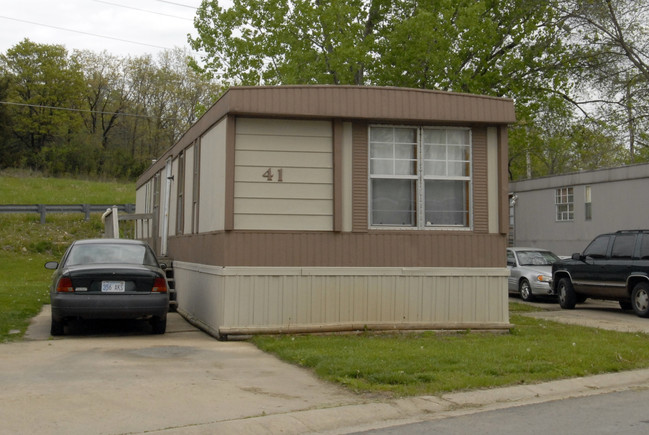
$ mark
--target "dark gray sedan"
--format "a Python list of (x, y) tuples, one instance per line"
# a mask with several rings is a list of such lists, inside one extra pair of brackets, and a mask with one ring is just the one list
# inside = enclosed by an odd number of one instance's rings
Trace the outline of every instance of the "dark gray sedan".
[(522, 299), (526, 301), (531, 301), (537, 296), (545, 296), (554, 295), (550, 285), (552, 277), (552, 264), (560, 259), (559, 257), (550, 251), (542, 249), (534, 248), (513, 247), (507, 249), (507, 265), (510, 271), (510, 276), (508, 280), (508, 289), (510, 293), (519, 293)]
[(166, 322), (169, 303), (168, 290), (165, 274), (148, 244), (139, 241), (122, 239), (92, 239), (73, 242), (64, 254), (60, 263), (53, 261), (45, 264), (46, 268), (55, 270), (50, 291), (51, 308), (52, 314), (51, 335), (63, 335), (66, 321), (73, 318), (84, 319), (129, 319), (144, 318), (149, 319), (154, 334), (163, 334), (166, 329)]

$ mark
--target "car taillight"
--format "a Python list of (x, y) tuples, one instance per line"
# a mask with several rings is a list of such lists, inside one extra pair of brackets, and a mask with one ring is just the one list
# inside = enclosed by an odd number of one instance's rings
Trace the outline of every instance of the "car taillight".
[(56, 291), (59, 292), (74, 292), (74, 287), (72, 286), (72, 282), (70, 278), (68, 277), (61, 277), (58, 282)]
[(152, 292), (166, 293), (167, 291), (167, 284), (165, 279), (163, 278), (155, 278), (154, 283), (152, 290)]

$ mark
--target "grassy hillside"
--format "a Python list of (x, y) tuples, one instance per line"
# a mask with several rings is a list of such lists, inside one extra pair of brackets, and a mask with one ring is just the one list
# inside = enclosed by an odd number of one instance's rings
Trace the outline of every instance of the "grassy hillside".
[(4, 174), (0, 174), (0, 204), (116, 204), (135, 203), (135, 183), (129, 182), (98, 182), (82, 180), (60, 178), (24, 177)]
[[(103, 230), (100, 214), (92, 214), (90, 221), (84, 221), (84, 214), (68, 214), (52, 213), (47, 215), (46, 223), (41, 226), (39, 214), (0, 214), (0, 262), (5, 272), (0, 277), (0, 342), (19, 339), (27, 328), (30, 319), (40, 311), (43, 304), (49, 302), (48, 288), (52, 272), (42, 267), (46, 261), (59, 260), (65, 249), (75, 239), (101, 237)], [(68, 204), (87, 203), (118, 204), (135, 202), (135, 188), (133, 183), (106, 183), (65, 179), (9, 176), (1, 175), (0, 180), (0, 204)]]

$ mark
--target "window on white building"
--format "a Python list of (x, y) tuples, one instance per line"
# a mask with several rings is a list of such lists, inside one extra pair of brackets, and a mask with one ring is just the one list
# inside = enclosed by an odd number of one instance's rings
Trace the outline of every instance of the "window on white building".
[(589, 221), (592, 220), (592, 203), (591, 186), (585, 186), (585, 220)]
[(370, 226), (407, 227), (419, 228), (434, 227), (470, 227), (472, 174), (471, 163), (471, 135), (469, 129), (452, 128), (373, 126), (370, 130)]
[(555, 199), (556, 213), (556, 221), (574, 221), (574, 192), (572, 187), (565, 187), (556, 189)]

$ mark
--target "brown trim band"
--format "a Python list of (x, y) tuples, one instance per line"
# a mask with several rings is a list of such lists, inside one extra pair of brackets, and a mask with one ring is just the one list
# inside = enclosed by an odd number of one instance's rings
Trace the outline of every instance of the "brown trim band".
[(228, 231), (171, 237), (169, 241), (169, 256), (179, 261), (216, 266), (283, 267), (505, 267), (506, 235), (478, 233), (467, 231), (432, 231), (398, 231), (340, 232), (304, 232)]

